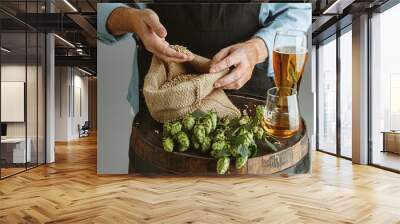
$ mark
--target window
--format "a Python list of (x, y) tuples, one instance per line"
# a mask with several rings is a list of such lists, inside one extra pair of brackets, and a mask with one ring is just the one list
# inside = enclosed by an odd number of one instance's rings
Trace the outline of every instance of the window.
[(400, 107), (400, 69), (398, 60), (398, 56), (400, 51), (399, 32), (393, 27), (398, 27), (398, 21), (400, 21), (400, 5), (397, 5), (379, 14), (374, 15), (371, 19), (371, 61), (371, 74), (370, 121), (370, 136), (372, 143), (372, 147), (370, 153), (372, 165), (373, 164), (396, 170), (400, 170), (400, 150), (399, 146), (400, 142)]
[(347, 158), (352, 158), (352, 27), (350, 24), (339, 32), (340, 36), (335, 35), (322, 42), (318, 48), (317, 64), (318, 70), (317, 84), (318, 88), (317, 93), (317, 123), (318, 127), (317, 140), (317, 149), (326, 152)]
[(350, 30), (344, 33), (340, 37), (340, 154), (345, 157), (352, 158), (352, 38), (351, 25)]
[(336, 154), (337, 143), (336, 114), (336, 79), (337, 75), (336, 68), (336, 38), (318, 47), (318, 74), (317, 81), (318, 79), (317, 104), (318, 115), (317, 122), (318, 127), (317, 140), (317, 148), (320, 150)]

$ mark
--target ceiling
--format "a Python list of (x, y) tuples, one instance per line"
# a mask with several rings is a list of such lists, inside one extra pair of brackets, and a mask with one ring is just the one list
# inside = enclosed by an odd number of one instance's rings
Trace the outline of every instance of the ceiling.
[[(48, 14), (49, 5), (46, 10), (45, 0), (1, 0), (0, 5), (0, 20), (2, 31), (8, 34), (2, 36), (4, 38), (3, 45), (14, 48), (15, 52), (19, 52), (24, 53), (25, 40), (24, 36), (25, 28), (30, 28), (29, 31), (50, 32), (55, 32), (62, 38), (76, 46), (73, 48), (59, 38), (56, 38), (56, 57), (59, 56), (57, 62), (61, 65), (73, 64), (79, 66), (80, 61), (95, 71), (96, 67), (96, 4), (102, 2), (133, 2), (131, 1), (83, 0), (48, 0), (55, 13)], [(351, 18), (367, 10), (375, 8), (389, 0), (315, 0), (295, 1), (289, 2), (308, 2), (312, 3), (313, 9), (312, 31), (313, 35), (313, 41), (316, 42), (332, 34), (337, 28), (337, 20), (346, 21), (346, 19), (351, 22)], [(28, 54), (34, 50), (34, 43), (28, 45)], [(346, 22), (341, 22), (342, 27), (346, 25)]]

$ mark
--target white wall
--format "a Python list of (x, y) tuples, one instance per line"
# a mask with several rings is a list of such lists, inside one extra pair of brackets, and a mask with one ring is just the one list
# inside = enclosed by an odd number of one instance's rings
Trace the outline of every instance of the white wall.
[[(17, 64), (6, 64), (1, 66), (1, 81), (6, 81), (4, 82), (11, 81), (26, 82), (25, 77), (26, 79), (26, 73), (29, 77), (29, 75), (36, 75), (36, 67), (32, 66), (28, 66)], [(26, 122), (7, 122), (7, 137), (25, 137), (25, 130)], [(28, 116), (28, 122), (30, 122), (28, 128), (34, 125), (30, 123), (34, 120), (30, 113), (26, 116)], [(36, 89), (34, 89), (34, 92), (30, 93), (28, 91), (27, 96), (30, 97), (36, 97)], [(28, 129), (28, 138), (30, 133)], [(2, 108), (0, 109), (4, 110), (7, 108)], [(34, 114), (34, 118), (36, 118), (36, 114)], [(32, 102), (32, 99), (28, 100)], [(29, 80), (32, 79), (28, 77)], [(35, 122), (36, 124), (36, 119)]]
[[(26, 136), (30, 141), (33, 161), (36, 162), (36, 158), (38, 158), (40, 163), (44, 163), (44, 144), (45, 146), (44, 138), (45, 132), (44, 128), (45, 124), (44, 111), (44, 83), (43, 81), (44, 75), (42, 71), (42, 67), (38, 67), (30, 65), (12, 63), (14, 64), (3, 64), (1, 67), (1, 81), (24, 82), (26, 86), (26, 105), (22, 109), (24, 114), (26, 111), (26, 120), (22, 122), (7, 122), (7, 137), (12, 138), (24, 138)], [(6, 110), (11, 108), (1, 108), (1, 110)], [(1, 97), (7, 97), (6, 95)], [(37, 157), (37, 153), (40, 155)]]
[(68, 119), (69, 121), (69, 88), (70, 80), (69, 71), (68, 67), (56, 67), (55, 70), (55, 141), (68, 141), (69, 137), (68, 133), (70, 133)]
[[(55, 74), (55, 141), (67, 141), (79, 138), (78, 128), (78, 124), (83, 125), (88, 119), (88, 77), (75, 68), (69, 67), (56, 67)], [(77, 107), (79, 98), (77, 98), (78, 94), (78, 90), (80, 90), (81, 98), (80, 96), (81, 104), (80, 102), (82, 113), (79, 112), (79, 108)]]

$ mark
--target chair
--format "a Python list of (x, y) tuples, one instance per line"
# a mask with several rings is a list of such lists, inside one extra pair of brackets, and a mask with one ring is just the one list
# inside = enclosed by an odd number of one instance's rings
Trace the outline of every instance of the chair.
[(89, 121), (85, 121), (85, 122), (81, 127), (78, 123), (78, 126), (79, 138), (83, 137), (87, 137), (89, 134), (90, 125)]

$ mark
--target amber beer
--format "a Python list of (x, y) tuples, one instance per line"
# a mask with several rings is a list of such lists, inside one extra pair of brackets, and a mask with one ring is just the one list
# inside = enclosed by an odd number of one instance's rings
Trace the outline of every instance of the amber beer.
[(290, 46), (280, 47), (273, 50), (273, 65), (275, 76), (274, 74), (274, 79), (276, 87), (289, 87), (294, 89), (299, 90), (300, 83), (304, 72), (304, 68), (308, 57), (308, 52), (306, 48), (301, 47)]
[(297, 94), (297, 90), (295, 88), (283, 87), (275, 87), (267, 90), (266, 110), (264, 115), (264, 119), (262, 125), (265, 131), (272, 135), (276, 137), (284, 138), (288, 138), (292, 136), (298, 132), (301, 128), (300, 116), (299, 111)]
[(288, 138), (292, 136), (297, 133), (300, 129), (301, 128), (300, 126), (301, 124), (296, 116), (292, 116), (288, 113), (280, 113), (275, 119), (271, 117), (272, 118), (264, 118), (264, 122), (262, 122), (262, 125), (264, 129), (265, 130), (272, 135), (276, 137), (284, 138)]

